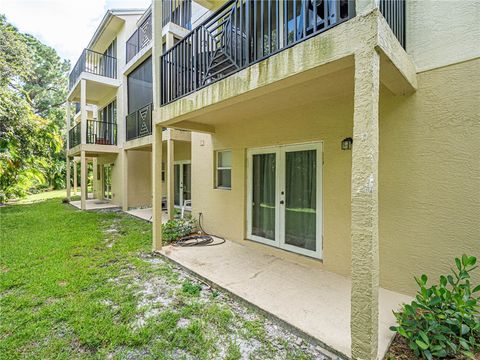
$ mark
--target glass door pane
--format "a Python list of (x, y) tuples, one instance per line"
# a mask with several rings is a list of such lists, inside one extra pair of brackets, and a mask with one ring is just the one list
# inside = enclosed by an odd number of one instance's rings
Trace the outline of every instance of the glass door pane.
[(104, 198), (106, 199), (110, 199), (112, 198), (111, 185), (111, 166), (109, 165), (104, 165), (104, 182), (103, 180), (104, 188)]
[(181, 168), (179, 164), (175, 164), (174, 167), (174, 205), (180, 206), (180, 201), (181, 201), (180, 197), (181, 187), (181, 178), (180, 174)]
[(317, 219), (317, 150), (303, 150), (301, 151), (285, 151), (285, 188), (284, 243), (290, 245), (312, 251), (317, 251), (316, 223)]
[(252, 155), (252, 215), (252, 235), (275, 241), (276, 215), (276, 153), (266, 153), (264, 154), (256, 154)]
[(182, 206), (184, 202), (186, 200), (191, 200), (191, 164), (183, 164), (182, 185), (183, 189), (182, 190), (183, 197)]

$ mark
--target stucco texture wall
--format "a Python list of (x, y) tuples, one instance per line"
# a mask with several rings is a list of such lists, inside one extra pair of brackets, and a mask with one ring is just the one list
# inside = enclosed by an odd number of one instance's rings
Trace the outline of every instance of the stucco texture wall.
[(419, 71), (425, 70), (475, 58), (480, 56), (480, 0), (446, 0), (442, 1), (434, 0), (416, 0), (407, 2), (406, 31), (407, 37), (406, 41), (407, 51), (412, 57)]
[[(380, 282), (382, 287), (412, 295), (417, 290), (412, 276), (426, 273), (435, 279), (440, 273), (448, 272), (454, 257), (466, 253), (480, 257), (480, 141), (480, 80), (479, 76), (480, 60), (475, 60), (418, 74), (419, 89), (416, 93), (406, 96), (394, 96), (382, 87), (380, 103), (379, 211), (380, 257)], [(350, 222), (351, 152), (340, 150), (340, 140), (352, 134), (353, 102), (349, 96), (313, 105), (291, 108), (259, 117), (217, 125), (214, 135), (192, 134), (192, 198), (194, 217), (203, 212), (206, 231), (239, 241), (246, 237), (246, 148), (322, 140), (324, 144), (323, 192), (324, 196), (324, 260), (318, 266), (349, 277), (351, 263)], [(232, 190), (222, 190), (214, 188), (214, 150), (233, 149)], [(480, 281), (478, 273), (474, 280)]]
[[(379, 213), (381, 280), (383, 286), (404, 292), (412, 292), (416, 288), (411, 276), (425, 273), (436, 279), (442, 273), (448, 272), (453, 263), (453, 258), (464, 253), (480, 257), (480, 59), (470, 61), (418, 74), (418, 91), (409, 97), (381, 96), (380, 139)], [(475, 281), (480, 282), (479, 270)]]
[(152, 165), (151, 151), (147, 150), (143, 151), (128, 151), (128, 207), (144, 207), (151, 206), (152, 200)]

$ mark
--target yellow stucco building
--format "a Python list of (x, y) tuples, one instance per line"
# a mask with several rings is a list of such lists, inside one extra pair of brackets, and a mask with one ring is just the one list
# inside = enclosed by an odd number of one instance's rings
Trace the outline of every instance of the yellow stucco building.
[[(480, 1), (395, 0), (315, 1), (235, 1), (181, 1), (177, 12), (156, 0), (146, 12), (109, 12), (88, 48), (106, 56), (114, 36), (118, 53), (115, 77), (107, 60), (98, 60), (93, 73), (87, 59), (73, 81), (68, 101), (80, 103), (77, 132), (70, 130), (69, 158), (80, 162), (82, 179), (86, 178), (88, 160), (93, 161), (93, 195), (98, 199), (105, 198), (124, 209), (152, 206), (153, 250), (161, 250), (162, 205), (173, 215), (173, 207), (187, 205), (194, 218), (202, 214), (203, 224), (211, 233), (264, 251), (282, 255), (314, 269), (318, 268), (351, 278), (351, 351), (346, 355), (356, 359), (375, 359), (378, 355), (378, 287), (413, 296), (417, 289), (412, 276), (425, 273), (434, 278), (449, 271), (453, 258), (463, 253), (480, 256), (480, 22)], [(104, 108), (116, 98), (115, 131), (100, 124), (101, 136), (92, 142), (88, 122), (105, 112), (104, 119), (112, 115)], [(134, 108), (137, 80), (150, 84), (150, 99)], [(150, 78), (137, 78), (135, 70), (149, 60)], [(82, 209), (87, 209), (87, 181), (82, 181)], [(148, 111), (146, 133), (141, 133), (145, 104)], [(111, 177), (111, 189), (107, 192), (105, 178)], [(132, 56), (127, 47), (136, 41)], [(148, 41), (140, 40), (146, 30)]]

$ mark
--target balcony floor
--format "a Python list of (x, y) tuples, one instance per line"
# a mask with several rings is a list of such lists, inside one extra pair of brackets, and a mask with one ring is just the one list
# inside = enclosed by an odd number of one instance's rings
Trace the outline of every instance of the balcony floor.
[[(351, 283), (350, 279), (318, 268), (313, 268), (278, 256), (268, 248), (260, 249), (228, 240), (220, 246), (194, 247), (180, 247), (166, 246), (161, 251), (166, 257), (226, 290), (309, 335), (319, 340), (328, 347), (349, 357), (351, 353), (350, 318), (350, 305)], [(410, 301), (410, 297), (380, 288), (379, 303), (379, 359), (383, 357), (394, 335), (388, 328), (395, 323), (392, 311), (402, 303)]]

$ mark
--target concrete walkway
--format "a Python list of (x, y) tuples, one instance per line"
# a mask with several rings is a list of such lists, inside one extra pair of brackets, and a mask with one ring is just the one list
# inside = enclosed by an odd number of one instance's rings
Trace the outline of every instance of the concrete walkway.
[[(172, 260), (267, 312), (292, 325), (307, 334), (319, 340), (329, 348), (349, 357), (351, 353), (350, 318), (350, 299), (351, 283), (350, 279), (305, 264), (300, 264), (280, 256), (275, 255), (268, 249), (263, 250), (235, 242), (227, 241), (223, 245), (208, 247), (179, 247), (167, 246), (162, 249), (162, 253)], [(391, 309), (396, 309), (401, 303), (411, 301), (410, 297), (380, 288), (379, 351), (379, 359), (383, 357), (393, 337), (389, 327), (395, 324)]]
[[(109, 209), (120, 208), (118, 205), (112, 204), (108, 201), (107, 200), (91, 199), (87, 199), (86, 202), (86, 209), (87, 211), (92, 210), (98, 210)], [(82, 201), (79, 200), (75, 201), (71, 201), (70, 204), (75, 207), (79, 209), (81, 209), (81, 202)]]
[[(139, 218), (147, 221), (152, 222), (152, 218), (153, 214), (152, 208), (141, 208), (137, 209), (133, 209), (126, 211), (126, 213)], [(164, 223), (169, 220), (168, 219), (168, 215), (166, 211), (162, 211), (162, 222)]]

